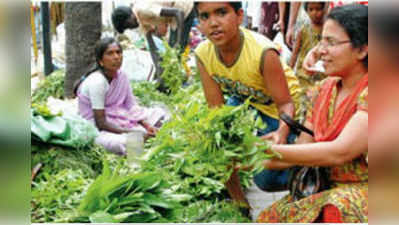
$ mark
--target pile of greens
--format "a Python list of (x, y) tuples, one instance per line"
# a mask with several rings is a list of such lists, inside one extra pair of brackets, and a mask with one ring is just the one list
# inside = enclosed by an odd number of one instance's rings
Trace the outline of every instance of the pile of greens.
[(75, 216), (76, 207), (79, 205), (89, 186), (94, 180), (88, 177), (81, 169), (63, 169), (53, 173), (45, 172), (40, 176), (43, 178), (36, 182), (33, 182), (31, 192), (31, 221), (36, 223), (57, 222), (68, 222)]
[(79, 216), (76, 222), (111, 223), (128, 222), (132, 223), (139, 222), (165, 222), (173, 219), (174, 215), (173, 211), (183, 206), (179, 203), (191, 197), (184, 195), (176, 195), (169, 189), (170, 185), (155, 172), (150, 172), (128, 175), (120, 175), (117, 169), (112, 172), (105, 162), (103, 172), (93, 183), (89, 188), (86, 195), (79, 206)]
[[(262, 128), (261, 120), (255, 117), (255, 112), (248, 109), (248, 103), (236, 107), (228, 106), (213, 109), (209, 109), (206, 105), (195, 102), (191, 102), (179, 111), (175, 112), (172, 119), (162, 127), (155, 138), (150, 141), (151, 148), (143, 158), (142, 171), (164, 170), (169, 172), (165, 179), (175, 180), (178, 191), (192, 195), (197, 199), (206, 198), (211, 199), (223, 194), (224, 184), (230, 177), (235, 165), (240, 164), (250, 167), (249, 173), (253, 174), (263, 170), (263, 160), (276, 156), (264, 154), (264, 150), (269, 148), (268, 144), (255, 135), (258, 128)], [(249, 180), (241, 182), (249, 186)], [(244, 176), (243, 179), (251, 179), (250, 176)]]
[(103, 160), (109, 162), (111, 168), (120, 168), (123, 164), (125, 169), (120, 169), (118, 172), (128, 174), (129, 172), (126, 165), (126, 160), (115, 155), (106, 152), (106, 150), (99, 146), (95, 146), (85, 149), (77, 149), (38, 143), (32, 143), (31, 150), (31, 165), (33, 169), (39, 162), (42, 166), (32, 182), (31, 193), (31, 219), (33, 223), (52, 222), (69, 222), (78, 214), (76, 209), (89, 186), (98, 175), (102, 173)]
[(133, 95), (137, 97), (140, 101), (140, 105), (145, 106), (150, 106), (158, 102), (168, 102), (169, 96), (168, 96), (161, 92), (157, 90), (157, 84), (149, 82), (132, 82), (131, 84)]
[(32, 96), (32, 102), (35, 103), (45, 103), (50, 96), (51, 96), (58, 99), (63, 99), (64, 95), (64, 83), (65, 71), (63, 70), (56, 70), (39, 83), (37, 88), (34, 92)]
[(163, 73), (160, 75), (163, 81), (165, 86), (169, 89), (171, 95), (173, 95), (179, 91), (182, 86), (183, 82), (187, 79), (187, 76), (184, 69), (183, 64), (179, 56), (179, 48), (171, 48), (165, 40), (164, 42), (165, 52), (161, 53), (162, 60), (160, 64), (163, 69)]

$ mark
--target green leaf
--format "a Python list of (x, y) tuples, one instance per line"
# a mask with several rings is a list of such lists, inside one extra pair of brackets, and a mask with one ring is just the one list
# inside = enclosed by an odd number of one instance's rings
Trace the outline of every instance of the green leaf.
[(165, 198), (161, 198), (161, 196), (157, 196), (149, 193), (145, 193), (143, 197), (145, 203), (152, 206), (155, 206), (167, 209), (172, 209), (175, 205), (176, 204), (172, 204), (169, 200), (168, 202)]
[(130, 217), (130, 216), (134, 214), (134, 212), (125, 212), (127, 213), (122, 213), (115, 215), (112, 216), (114, 223), (119, 223), (123, 222)]
[(112, 223), (116, 222), (110, 214), (106, 212), (102, 211), (98, 211), (92, 214), (91, 214), (89, 218), (91, 223)]

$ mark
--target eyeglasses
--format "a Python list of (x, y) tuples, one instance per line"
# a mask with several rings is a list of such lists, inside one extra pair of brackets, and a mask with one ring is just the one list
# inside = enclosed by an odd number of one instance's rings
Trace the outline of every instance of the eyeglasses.
[(333, 47), (343, 44), (352, 42), (350, 41), (352, 40), (338, 41), (331, 38), (322, 38), (320, 42), (319, 41), (319, 46), (322, 47)]

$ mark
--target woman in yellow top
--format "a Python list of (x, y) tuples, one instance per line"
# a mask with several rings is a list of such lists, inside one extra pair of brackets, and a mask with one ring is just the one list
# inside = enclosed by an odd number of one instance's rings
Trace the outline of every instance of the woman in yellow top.
[[(243, 11), (241, 7), (241, 2), (197, 2), (195, 6), (200, 22), (199, 27), (201, 31), (209, 39), (199, 45), (195, 51), (197, 58), (197, 62), (207, 102), (210, 107), (216, 107), (225, 103), (224, 94), (229, 96), (227, 104), (234, 105), (242, 103), (247, 97), (252, 97), (251, 105), (258, 110), (263, 120), (269, 126), (262, 135), (268, 134), (264, 137), (272, 138), (277, 143), (286, 143), (289, 135), (289, 127), (284, 123), (279, 121), (279, 116), (282, 112), (294, 118), (296, 106), (294, 102), (298, 103), (301, 92), (298, 81), (290, 68), (280, 61), (279, 54), (272, 42), (265, 37), (240, 27), (243, 19)], [(243, 202), (245, 198), (241, 189), (234, 189), (233, 180), (237, 178), (236, 173), (233, 173), (230, 183), (226, 184), (230, 194), (234, 199)], [(264, 184), (279, 178), (264, 175), (254, 181), (263, 190), (274, 189)]]

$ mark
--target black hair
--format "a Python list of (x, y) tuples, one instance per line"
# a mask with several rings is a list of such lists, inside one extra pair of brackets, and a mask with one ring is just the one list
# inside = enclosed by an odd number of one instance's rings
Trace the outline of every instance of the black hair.
[[(231, 5), (234, 8), (235, 12), (239, 12), (237, 11), (242, 8), (242, 2), (240, 1), (233, 1), (235, 2), (228, 1), (227, 3)], [(196, 14), (198, 15), (198, 8), (197, 8), (199, 3), (201, 3), (201, 1), (195, 1), (194, 7), (195, 9)]]
[[(368, 45), (368, 7), (364, 5), (354, 3), (356, 4), (351, 4), (338, 7), (332, 9), (330, 13), (328, 14), (327, 19), (331, 19), (335, 21), (345, 30), (349, 37), (352, 45), (355, 48), (359, 48)], [(363, 61), (363, 64), (368, 68), (368, 54)]]
[(323, 7), (324, 9), (326, 2), (306, 2), (304, 4), (304, 8), (306, 12), (308, 9), (308, 7), (309, 3), (317, 3), (322, 5), (322, 9)]
[(112, 22), (114, 27), (119, 33), (123, 33), (126, 28), (126, 21), (130, 18), (132, 14), (132, 9), (129, 7), (125, 6), (121, 6), (114, 9), (114, 11), (112, 13)]
[(114, 38), (110, 37), (105, 37), (98, 41), (95, 46), (95, 50), (94, 48), (96, 62), (89, 67), (89, 68), (80, 79), (75, 82), (73, 86), (73, 92), (76, 96), (78, 88), (83, 81), (91, 74), (96, 71), (99, 71), (104, 74), (104, 68), (100, 65), (100, 61), (101, 61), (105, 52), (111, 44), (116, 43), (119, 47), (121, 49), (121, 53), (123, 51), (122, 47), (119, 42), (117, 42)]

